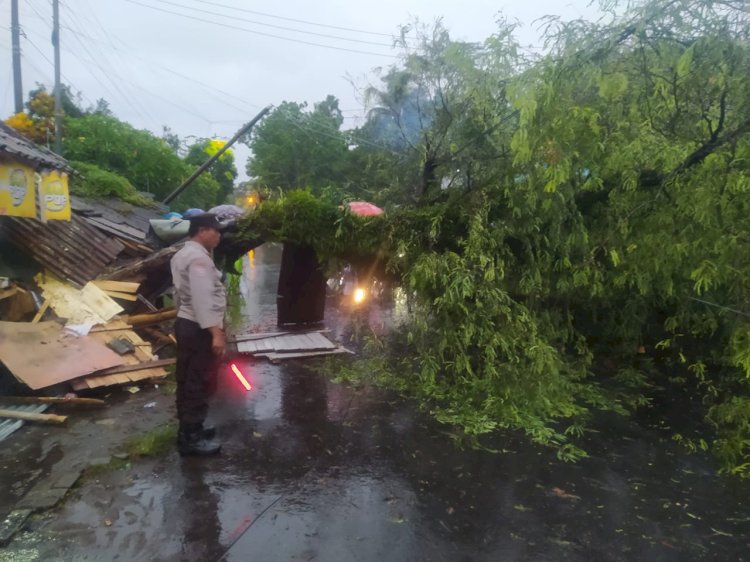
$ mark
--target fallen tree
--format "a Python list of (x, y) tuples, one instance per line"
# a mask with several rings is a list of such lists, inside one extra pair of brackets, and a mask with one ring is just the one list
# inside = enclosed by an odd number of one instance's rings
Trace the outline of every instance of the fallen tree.
[[(750, 265), (741, 257), (750, 252), (750, 136), (749, 17), (740, 3), (686, 0), (641, 4), (608, 24), (550, 22), (551, 53), (528, 64), (499, 64), (501, 51), (512, 58), (512, 44), (497, 36), (493, 51), (466, 50), (446, 42), (420, 52), (421, 67), (407, 57), (401, 93), (410, 88), (439, 96), (422, 104), (426, 129), (452, 111), (451, 100), (461, 96), (462, 115), (480, 115), (487, 128), (453, 120), (440, 134), (408, 138), (418, 150), (421, 142), (457, 147), (440, 153), (435, 174), (458, 169), (466, 177), (424, 197), (412, 206), (389, 207), (384, 217), (355, 218), (333, 202), (300, 191), (264, 203), (242, 223), (243, 236), (305, 244), (315, 249), (321, 261), (377, 262), (415, 297), (414, 313), (392, 341), (377, 342), (381, 351), (349, 369), (350, 374), (377, 380), (420, 398), (439, 419), (458, 426), (475, 438), (502, 427), (523, 431), (537, 442), (555, 446), (564, 458), (575, 459), (585, 454), (578, 441), (596, 411), (630, 412), (641, 406), (660, 411), (653, 398), (666, 401), (681, 397), (684, 424), (672, 436), (692, 449), (711, 449), (727, 471), (750, 476)], [(432, 91), (414, 77), (458, 52), (486, 62), (456, 67), (453, 88), (448, 78)], [(488, 73), (504, 86), (493, 100), (489, 90), (466, 88), (475, 73)], [(505, 95), (517, 113), (508, 113)]]

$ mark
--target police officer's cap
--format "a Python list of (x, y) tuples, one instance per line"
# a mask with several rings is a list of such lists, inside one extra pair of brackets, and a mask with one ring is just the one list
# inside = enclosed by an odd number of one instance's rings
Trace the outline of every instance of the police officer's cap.
[(225, 229), (227, 225), (219, 221), (216, 215), (211, 213), (204, 213), (190, 216), (189, 218), (191, 225), (198, 227), (213, 228), (219, 230)]

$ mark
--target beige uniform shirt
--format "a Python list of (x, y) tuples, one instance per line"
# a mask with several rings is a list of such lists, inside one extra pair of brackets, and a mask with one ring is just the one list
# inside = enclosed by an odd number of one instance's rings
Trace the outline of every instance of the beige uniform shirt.
[(212, 258), (207, 249), (197, 242), (189, 241), (171, 258), (171, 266), (174, 288), (174, 299), (178, 317), (193, 321), (199, 324), (202, 329), (217, 326), (223, 328), (223, 324), (226, 307), (226, 296), (225, 289), (221, 281), (221, 274), (215, 266)]

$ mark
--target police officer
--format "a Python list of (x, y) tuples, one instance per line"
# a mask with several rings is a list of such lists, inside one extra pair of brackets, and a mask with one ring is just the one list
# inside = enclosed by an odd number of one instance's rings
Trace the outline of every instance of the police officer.
[(179, 425), (178, 448), (181, 455), (209, 455), (218, 453), (221, 447), (214, 439), (215, 429), (203, 426), (207, 414), (209, 397), (215, 389), (219, 358), (224, 355), (226, 348), (224, 329), (224, 316), (226, 308), (226, 296), (220, 273), (214, 265), (212, 251), (218, 246), (224, 226), (214, 214), (204, 213), (190, 217), (189, 240), (172, 258), (171, 266), (174, 288), (174, 297), (177, 314), (175, 329), (177, 344), (177, 358), (176, 369), (177, 387), (176, 400)]

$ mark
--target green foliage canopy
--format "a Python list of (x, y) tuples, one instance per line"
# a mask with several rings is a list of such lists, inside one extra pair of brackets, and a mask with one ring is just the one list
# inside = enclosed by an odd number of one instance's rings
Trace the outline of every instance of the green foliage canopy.
[[(238, 174), (235, 164), (234, 153), (230, 150), (226, 150), (210, 168), (208, 172), (219, 186), (215, 204), (223, 204), (227, 202), (234, 189), (234, 183)], [(188, 164), (198, 167), (211, 157), (215, 155), (226, 143), (223, 141), (215, 139), (202, 139), (189, 147), (185, 160)]]
[(347, 160), (347, 146), (345, 137), (340, 130), (343, 120), (336, 97), (330, 96), (325, 100), (315, 105), (312, 111), (307, 111), (305, 103), (283, 102), (277, 107), (258, 125), (254, 128), (247, 142), (254, 154), (248, 162), (247, 171), (250, 176), (257, 177), (261, 185), (272, 189), (279, 188), (286, 190), (308, 187), (318, 193), (328, 186), (341, 184)]
[[(381, 191), (388, 210), (372, 240), (355, 226), (336, 235), (341, 221), (332, 202), (320, 208), (321, 221), (292, 221), (297, 204), (319, 205), (308, 197), (262, 205), (251, 219), (272, 237), (345, 252), (340, 240), (367, 239), (370, 251), (388, 261), (415, 299), (414, 313), (398, 338), (362, 366), (360, 375), (380, 378), (423, 399), (437, 416), (477, 436), (500, 427), (521, 429), (537, 442), (552, 444), (568, 459), (583, 455), (576, 441), (595, 410), (627, 411), (651, 404), (653, 396), (683, 395), (688, 418), (702, 417), (705, 423), (697, 432), (687, 423), (674, 437), (692, 447), (712, 449), (727, 471), (750, 475), (750, 269), (743, 257), (750, 252), (750, 164), (750, 17), (743, 3), (681, 0), (674, 2), (648, 2), (631, 7), (610, 22), (549, 22), (549, 54), (533, 59), (522, 57), (507, 25), (480, 47), (455, 44), (439, 30), (385, 75), (384, 87), (373, 93), (377, 108), (364, 128), (370, 141), (349, 151), (368, 164), (362, 183), (391, 176), (393, 182)], [(417, 133), (408, 133), (404, 107), (416, 109)], [(397, 131), (405, 146), (388, 143), (382, 132)]]
[[(147, 131), (139, 130), (111, 115), (92, 113), (76, 118), (68, 117), (65, 122), (64, 153), (67, 158), (92, 164), (123, 177), (141, 191), (153, 193), (156, 199), (164, 198), (192, 173), (193, 167), (178, 156), (166, 142)], [(177, 208), (200, 207), (212, 207), (217, 199), (220, 185), (209, 175), (204, 174), (172, 204)]]

